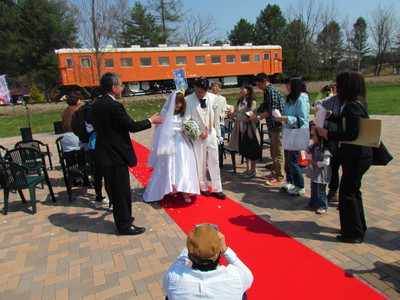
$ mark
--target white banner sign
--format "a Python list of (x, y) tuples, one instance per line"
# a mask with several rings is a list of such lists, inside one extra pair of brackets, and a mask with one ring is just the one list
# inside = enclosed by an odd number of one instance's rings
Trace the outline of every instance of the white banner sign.
[(9, 92), (5, 78), (5, 75), (0, 75), (0, 104), (10, 104), (10, 96)]

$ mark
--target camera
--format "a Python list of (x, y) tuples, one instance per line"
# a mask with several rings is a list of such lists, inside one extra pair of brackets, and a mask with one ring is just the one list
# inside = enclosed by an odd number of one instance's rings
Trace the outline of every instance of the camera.
[(326, 92), (331, 92), (331, 86), (330, 85), (326, 85), (325, 87), (324, 85), (323, 91)]

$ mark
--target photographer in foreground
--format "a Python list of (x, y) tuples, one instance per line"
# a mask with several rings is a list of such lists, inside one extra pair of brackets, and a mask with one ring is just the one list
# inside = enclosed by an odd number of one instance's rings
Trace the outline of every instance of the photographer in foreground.
[[(164, 275), (162, 284), (169, 300), (202, 299), (229, 299), (236, 300), (247, 299), (245, 291), (249, 289), (253, 281), (253, 276), (251, 272), (237, 256), (233, 250), (226, 245), (225, 237), (221, 232), (217, 231), (217, 226), (210, 224), (200, 224), (191, 230), (187, 238), (187, 247), (184, 248), (177, 259)], [(220, 266), (219, 263), (221, 255), (225, 258), (228, 264), (227, 266)], [(192, 262), (192, 267), (189, 266), (189, 262)]]

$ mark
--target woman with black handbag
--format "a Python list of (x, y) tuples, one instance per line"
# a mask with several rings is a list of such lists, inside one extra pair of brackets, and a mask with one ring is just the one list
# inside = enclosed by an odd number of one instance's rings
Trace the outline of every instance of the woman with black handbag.
[(339, 241), (347, 243), (362, 243), (367, 228), (364, 214), (361, 187), (362, 178), (372, 164), (372, 151), (371, 147), (349, 144), (340, 141), (354, 141), (357, 137), (359, 132), (360, 118), (367, 118), (366, 87), (364, 77), (358, 71), (346, 71), (337, 75), (336, 81), (337, 85), (337, 94), (341, 103), (340, 116), (331, 115), (327, 120), (334, 121), (340, 125), (339, 131), (328, 131), (322, 128), (317, 128), (319, 135), (327, 137), (328, 141), (339, 141), (339, 149), (338, 153), (342, 168), (342, 175), (339, 190), (339, 209), (341, 230), (341, 234), (336, 237)]
[(240, 89), (240, 94), (241, 96), (238, 101), (234, 112), (228, 114), (230, 118), (234, 119), (234, 123), (230, 140), (229, 147), (234, 150), (239, 152), (246, 160), (246, 170), (243, 174), (243, 178), (250, 178), (256, 176), (257, 173), (256, 168), (256, 162), (260, 157), (260, 139), (258, 130), (256, 127), (256, 123), (249, 120), (252, 115), (255, 114), (256, 106), (256, 100), (254, 90), (251, 84), (244, 84)]

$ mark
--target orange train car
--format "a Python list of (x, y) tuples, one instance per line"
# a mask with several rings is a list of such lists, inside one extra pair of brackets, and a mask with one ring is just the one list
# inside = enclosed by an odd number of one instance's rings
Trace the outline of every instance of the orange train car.
[(211, 46), (206, 43), (201, 46), (191, 47), (184, 45), (170, 47), (166, 45), (159, 45), (159, 47), (147, 47), (133, 46), (129, 48), (118, 48), (106, 47), (101, 53), (98, 60), (101, 66), (98, 72), (96, 57), (92, 50), (78, 48), (56, 50), (61, 81), (62, 86), (66, 88), (79, 87), (90, 88), (99, 84), (99, 77), (98, 73), (115, 72), (119, 74), (128, 91), (133, 93), (174, 89), (173, 70), (184, 69), (189, 83), (196, 77), (203, 76), (209, 78), (210, 82), (219, 81), (225, 86), (235, 86), (245, 81), (251, 81), (257, 73), (264, 72), (269, 75), (274, 75), (282, 72), (282, 46), (274, 45), (254, 46), (248, 43), (243, 46), (231, 46), (226, 44), (222, 46)]

